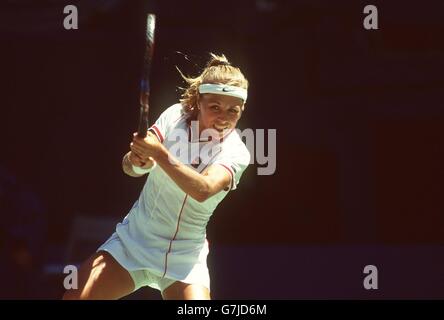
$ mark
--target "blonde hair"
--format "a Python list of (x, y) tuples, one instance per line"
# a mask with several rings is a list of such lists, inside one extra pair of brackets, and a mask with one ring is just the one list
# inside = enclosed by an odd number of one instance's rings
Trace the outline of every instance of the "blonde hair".
[(182, 77), (188, 85), (188, 88), (180, 88), (184, 91), (181, 95), (180, 101), (183, 106), (183, 111), (189, 115), (189, 119), (193, 119), (197, 118), (198, 111), (197, 108), (197, 104), (199, 97), (199, 92), (198, 87), (202, 84), (206, 83), (217, 84), (223, 84), (241, 87), (241, 88), (248, 89), (248, 81), (238, 67), (233, 67), (224, 55), (218, 55), (210, 53), (211, 57), (202, 73), (196, 77), (187, 77), (177, 68)]

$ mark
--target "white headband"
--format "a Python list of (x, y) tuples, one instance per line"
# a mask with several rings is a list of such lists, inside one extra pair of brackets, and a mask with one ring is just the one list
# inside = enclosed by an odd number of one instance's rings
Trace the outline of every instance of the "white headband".
[(201, 84), (199, 87), (199, 93), (203, 94), (206, 93), (218, 94), (231, 96), (236, 97), (242, 99), (245, 103), (247, 99), (247, 91), (246, 89), (235, 86), (228, 85), (222, 84)]

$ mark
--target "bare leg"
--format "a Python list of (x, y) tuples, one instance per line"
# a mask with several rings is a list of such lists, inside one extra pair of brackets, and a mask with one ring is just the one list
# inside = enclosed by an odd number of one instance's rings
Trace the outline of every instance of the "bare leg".
[(73, 289), (67, 290), (63, 296), (64, 300), (78, 299), (83, 300), (104, 299), (102, 300), (118, 299), (132, 293), (134, 289), (134, 283), (131, 276), (108, 252), (101, 251), (94, 254), (81, 265), (79, 272), (78, 285), (78, 289)]
[(209, 290), (206, 287), (199, 285), (183, 283), (183, 282), (176, 281), (162, 292), (163, 299), (168, 300), (209, 300), (211, 299)]

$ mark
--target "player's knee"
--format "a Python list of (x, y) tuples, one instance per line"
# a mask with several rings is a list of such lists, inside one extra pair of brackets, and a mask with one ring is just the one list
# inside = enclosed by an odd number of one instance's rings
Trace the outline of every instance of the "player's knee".
[(105, 270), (107, 263), (103, 256), (99, 256), (91, 261), (93, 263), (85, 263), (81, 268), (79, 272), (79, 277), (77, 285), (77, 288), (67, 289), (64, 294), (62, 298), (64, 300), (88, 300), (93, 299), (98, 296), (100, 296), (100, 282), (104, 275)]

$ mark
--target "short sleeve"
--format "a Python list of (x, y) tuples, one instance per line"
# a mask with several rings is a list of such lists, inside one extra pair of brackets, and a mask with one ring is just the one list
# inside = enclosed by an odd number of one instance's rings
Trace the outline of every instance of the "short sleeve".
[(160, 116), (157, 120), (148, 130), (155, 134), (161, 143), (163, 143), (171, 128), (181, 119), (186, 115), (182, 110), (182, 105), (178, 103), (178, 104), (173, 105), (166, 109)]
[(231, 184), (229, 190), (235, 190), (237, 186), (243, 173), (248, 166), (250, 162), (250, 154), (248, 150), (244, 144), (241, 142), (233, 147), (227, 148), (223, 148), (222, 152), (216, 157), (213, 163), (214, 164), (220, 165), (226, 169), (229, 173), (231, 177)]

